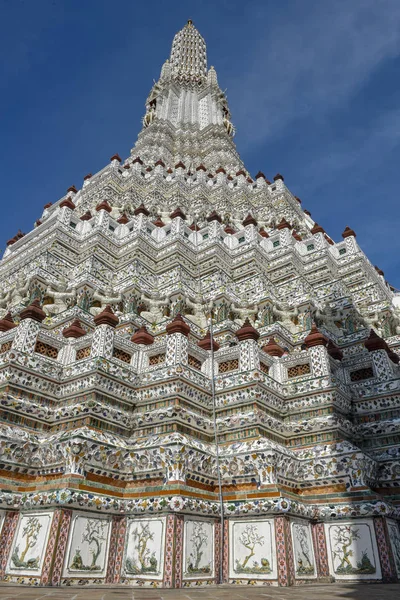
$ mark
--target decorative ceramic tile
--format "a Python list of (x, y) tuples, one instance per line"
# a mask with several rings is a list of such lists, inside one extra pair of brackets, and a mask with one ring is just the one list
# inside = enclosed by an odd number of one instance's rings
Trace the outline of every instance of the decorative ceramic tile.
[(36, 576), (40, 576), (42, 572), (43, 563), (51, 524), (53, 516), (53, 511), (49, 512), (21, 514), (11, 552), (6, 569), (6, 573), (12, 574)]
[(71, 522), (72, 518), (72, 511), (63, 509), (62, 513), (60, 529), (56, 547), (55, 557), (52, 571), (51, 584), (55, 586), (60, 584), (63, 565), (64, 563), (64, 558), (68, 542)]
[(64, 566), (63, 577), (82, 578), (104, 578), (106, 574), (108, 555), (108, 551), (111, 528), (111, 522), (109, 517), (100, 517), (96, 515), (87, 515), (83, 513), (73, 515), (69, 540)]
[(363, 521), (341, 522), (337, 524), (330, 523), (325, 525), (326, 536), (328, 543), (328, 555), (331, 571), (337, 579), (346, 579), (350, 580), (365, 579), (381, 579), (381, 569), (373, 522), (370, 520)]
[(277, 576), (277, 563), (275, 541), (274, 520), (231, 520), (229, 529), (230, 549), (229, 560), (230, 562), (229, 573), (230, 578), (257, 579), (275, 579)]

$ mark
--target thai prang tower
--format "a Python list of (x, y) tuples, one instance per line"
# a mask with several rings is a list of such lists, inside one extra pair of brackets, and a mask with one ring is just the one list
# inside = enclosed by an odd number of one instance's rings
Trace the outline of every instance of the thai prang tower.
[(60, 199), (47, 206), (31, 232), (10, 238), (1, 265), (0, 375), (1, 581), (45, 585), (112, 585), (178, 587), (219, 583), (292, 585), (306, 581), (361, 580), (396, 581), (400, 573), (399, 500), (399, 382), (400, 314), (395, 293), (357, 244), (355, 232), (346, 226), (341, 242), (334, 242), (288, 189), (279, 173), (270, 183), (261, 171), (253, 179), (237, 152), (227, 97), (219, 86), (215, 69), (207, 66), (206, 44), (190, 20), (173, 40), (171, 53), (150, 93), (137, 143), (124, 161), (116, 153), (99, 173), (86, 175), (81, 187), (72, 185)]

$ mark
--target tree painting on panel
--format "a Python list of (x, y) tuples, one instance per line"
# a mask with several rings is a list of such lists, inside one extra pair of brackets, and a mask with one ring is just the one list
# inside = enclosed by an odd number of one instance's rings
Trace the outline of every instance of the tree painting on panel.
[[(12, 562), (15, 568), (24, 569), (39, 569), (40, 553), (34, 558), (26, 559), (27, 553), (37, 545), (40, 530), (42, 526), (38, 517), (29, 517), (26, 522), (22, 530), (22, 540), (24, 545), (21, 550), (19, 544), (15, 546), (11, 559)], [(38, 548), (39, 553), (42, 548)]]
[(310, 547), (308, 531), (307, 526), (299, 525), (295, 524), (294, 528), (296, 555), (296, 572), (300, 575), (310, 575), (314, 574), (314, 568), (312, 555), (312, 551)]
[(126, 558), (126, 572), (132, 574), (158, 573), (158, 563), (154, 550), (152, 553), (148, 546), (150, 542), (154, 540), (155, 531), (151, 531), (149, 522), (140, 522), (132, 531), (132, 536), (134, 543), (134, 548), (135, 552), (134, 556)]
[(333, 551), (334, 569), (337, 574), (347, 575), (352, 574), (373, 574), (376, 570), (369, 557), (366, 549), (362, 550), (362, 555), (360, 560), (354, 565), (351, 559), (353, 558), (353, 550), (352, 548), (353, 542), (360, 539), (359, 529), (353, 526), (344, 526), (336, 526), (333, 536)]
[(264, 546), (265, 542), (264, 536), (260, 535), (258, 531), (258, 525), (248, 523), (237, 540), (247, 551), (245, 556), (242, 561), (236, 558), (235, 569), (235, 573), (244, 573), (255, 574), (262, 573), (267, 574), (271, 572), (270, 562), (267, 558), (263, 557), (259, 563), (255, 560), (250, 561), (255, 555), (257, 546)]
[(189, 539), (191, 543), (191, 552), (187, 561), (187, 572), (191, 574), (211, 574), (211, 564), (210, 562), (204, 565), (201, 564), (205, 548), (208, 542), (208, 536), (204, 529), (204, 524), (200, 522), (193, 523), (193, 529), (191, 537)]
[(71, 564), (71, 569), (87, 571), (101, 571), (103, 567), (98, 562), (100, 555), (102, 551), (104, 542), (106, 541), (107, 535), (108, 522), (103, 519), (87, 519), (86, 526), (82, 534), (81, 542), (89, 544), (89, 551), (91, 555), (91, 560), (90, 564), (85, 564), (81, 554), (81, 550), (78, 546), (74, 551), (75, 552)]

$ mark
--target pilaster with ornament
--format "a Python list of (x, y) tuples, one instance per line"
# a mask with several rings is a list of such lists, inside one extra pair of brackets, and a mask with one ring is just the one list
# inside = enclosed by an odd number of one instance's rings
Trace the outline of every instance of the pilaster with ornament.
[(41, 585), (48, 585), (51, 579), (51, 573), (53, 565), (55, 558), (55, 550), (57, 545), (62, 518), (62, 509), (58, 509), (54, 511), (50, 532), (43, 564), (42, 573), (40, 581)]
[(21, 311), (20, 316), (21, 321), (18, 327), (16, 328), (14, 338), (12, 344), (12, 350), (14, 350), (30, 354), (34, 352), (41, 325), (46, 316), (40, 305), (38, 300), (34, 300), (30, 305)]
[(61, 582), (61, 577), (67, 546), (70, 526), (72, 515), (72, 510), (62, 510), (62, 511), (60, 528), (56, 546), (56, 551), (51, 576), (51, 586), (59, 586)]
[(190, 327), (184, 320), (182, 316), (179, 313), (166, 327), (167, 337), (166, 365), (170, 366), (182, 364), (187, 366), (188, 362), (188, 335), (190, 331)]
[(166, 521), (165, 548), (164, 564), (163, 587), (168, 588), (173, 588), (175, 585), (175, 572), (174, 574), (175, 559), (174, 555), (175, 549), (176, 521), (176, 515), (172, 514), (168, 514)]
[(324, 524), (322, 523), (312, 523), (311, 527), (312, 529), (312, 536), (314, 549), (314, 553), (316, 562), (317, 570), (317, 574), (319, 578), (325, 578), (330, 576), (329, 568), (327, 548)]
[(19, 518), (19, 513), (14, 511), (8, 511), (5, 516), (5, 518), (1, 534), (0, 557), (0, 578), (2, 579), (4, 576), (8, 558), (11, 548), (12, 543), (16, 530)]
[(396, 582), (398, 580), (395, 562), (387, 528), (386, 519), (383, 517), (374, 517), (373, 521), (374, 523), (375, 532), (378, 550), (382, 573), (382, 580), (385, 582)]
[(260, 336), (259, 332), (252, 326), (248, 318), (247, 318), (240, 329), (236, 332), (236, 336), (239, 342), (239, 371), (246, 371), (259, 369), (260, 365), (259, 356), (259, 350), (257, 342)]
[(116, 515), (112, 516), (112, 528), (110, 540), (110, 544), (109, 557), (106, 578), (106, 583), (112, 584), (116, 584), (120, 583), (121, 574), (124, 551), (126, 531), (127, 521), (127, 517)]
[(274, 518), (275, 528), (276, 549), (277, 557), (278, 583), (281, 586), (290, 586), (294, 584), (294, 575), (293, 554), (292, 543), (290, 533), (290, 525), (286, 516), (280, 516)]

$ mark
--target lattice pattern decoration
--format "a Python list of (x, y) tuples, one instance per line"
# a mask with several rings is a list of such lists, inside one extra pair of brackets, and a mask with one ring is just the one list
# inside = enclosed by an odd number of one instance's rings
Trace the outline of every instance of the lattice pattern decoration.
[(266, 364), (262, 362), (260, 362), (260, 370), (266, 374), (270, 373), (269, 372), (269, 366)]
[(35, 352), (36, 352), (50, 358), (56, 359), (58, 355), (58, 349), (46, 343), (37, 340), (35, 348)]
[(12, 343), (12, 341), (7, 341), (9, 342), (4, 342), (0, 347), (0, 354), (2, 354), (6, 352), (11, 349)]
[(165, 363), (166, 357), (165, 353), (161, 353), (149, 357), (149, 366), (152, 366), (160, 364)]
[(114, 357), (124, 362), (129, 364), (131, 361), (131, 355), (128, 353), (120, 349), (116, 348), (114, 348), (113, 351), (113, 357)]
[(219, 363), (218, 367), (219, 373), (225, 373), (233, 371), (238, 369), (239, 367), (239, 360), (237, 359), (233, 359)]
[(311, 368), (309, 363), (305, 363), (296, 365), (293, 366), (288, 368), (287, 372), (288, 374), (288, 378), (293, 378), (303, 376), (311, 373)]
[(200, 370), (201, 370), (202, 364), (202, 362), (198, 359), (195, 357), (191, 355), (188, 355), (188, 365), (195, 369)]
[(85, 347), (78, 350), (76, 354), (76, 360), (81, 360), (90, 357), (91, 351), (91, 347), (89, 346), (87, 347)]
[(359, 369), (351, 372), (350, 375), (350, 379), (352, 382), (356, 382), (372, 378), (374, 378), (374, 373), (372, 367), (364, 367), (366, 368)]

